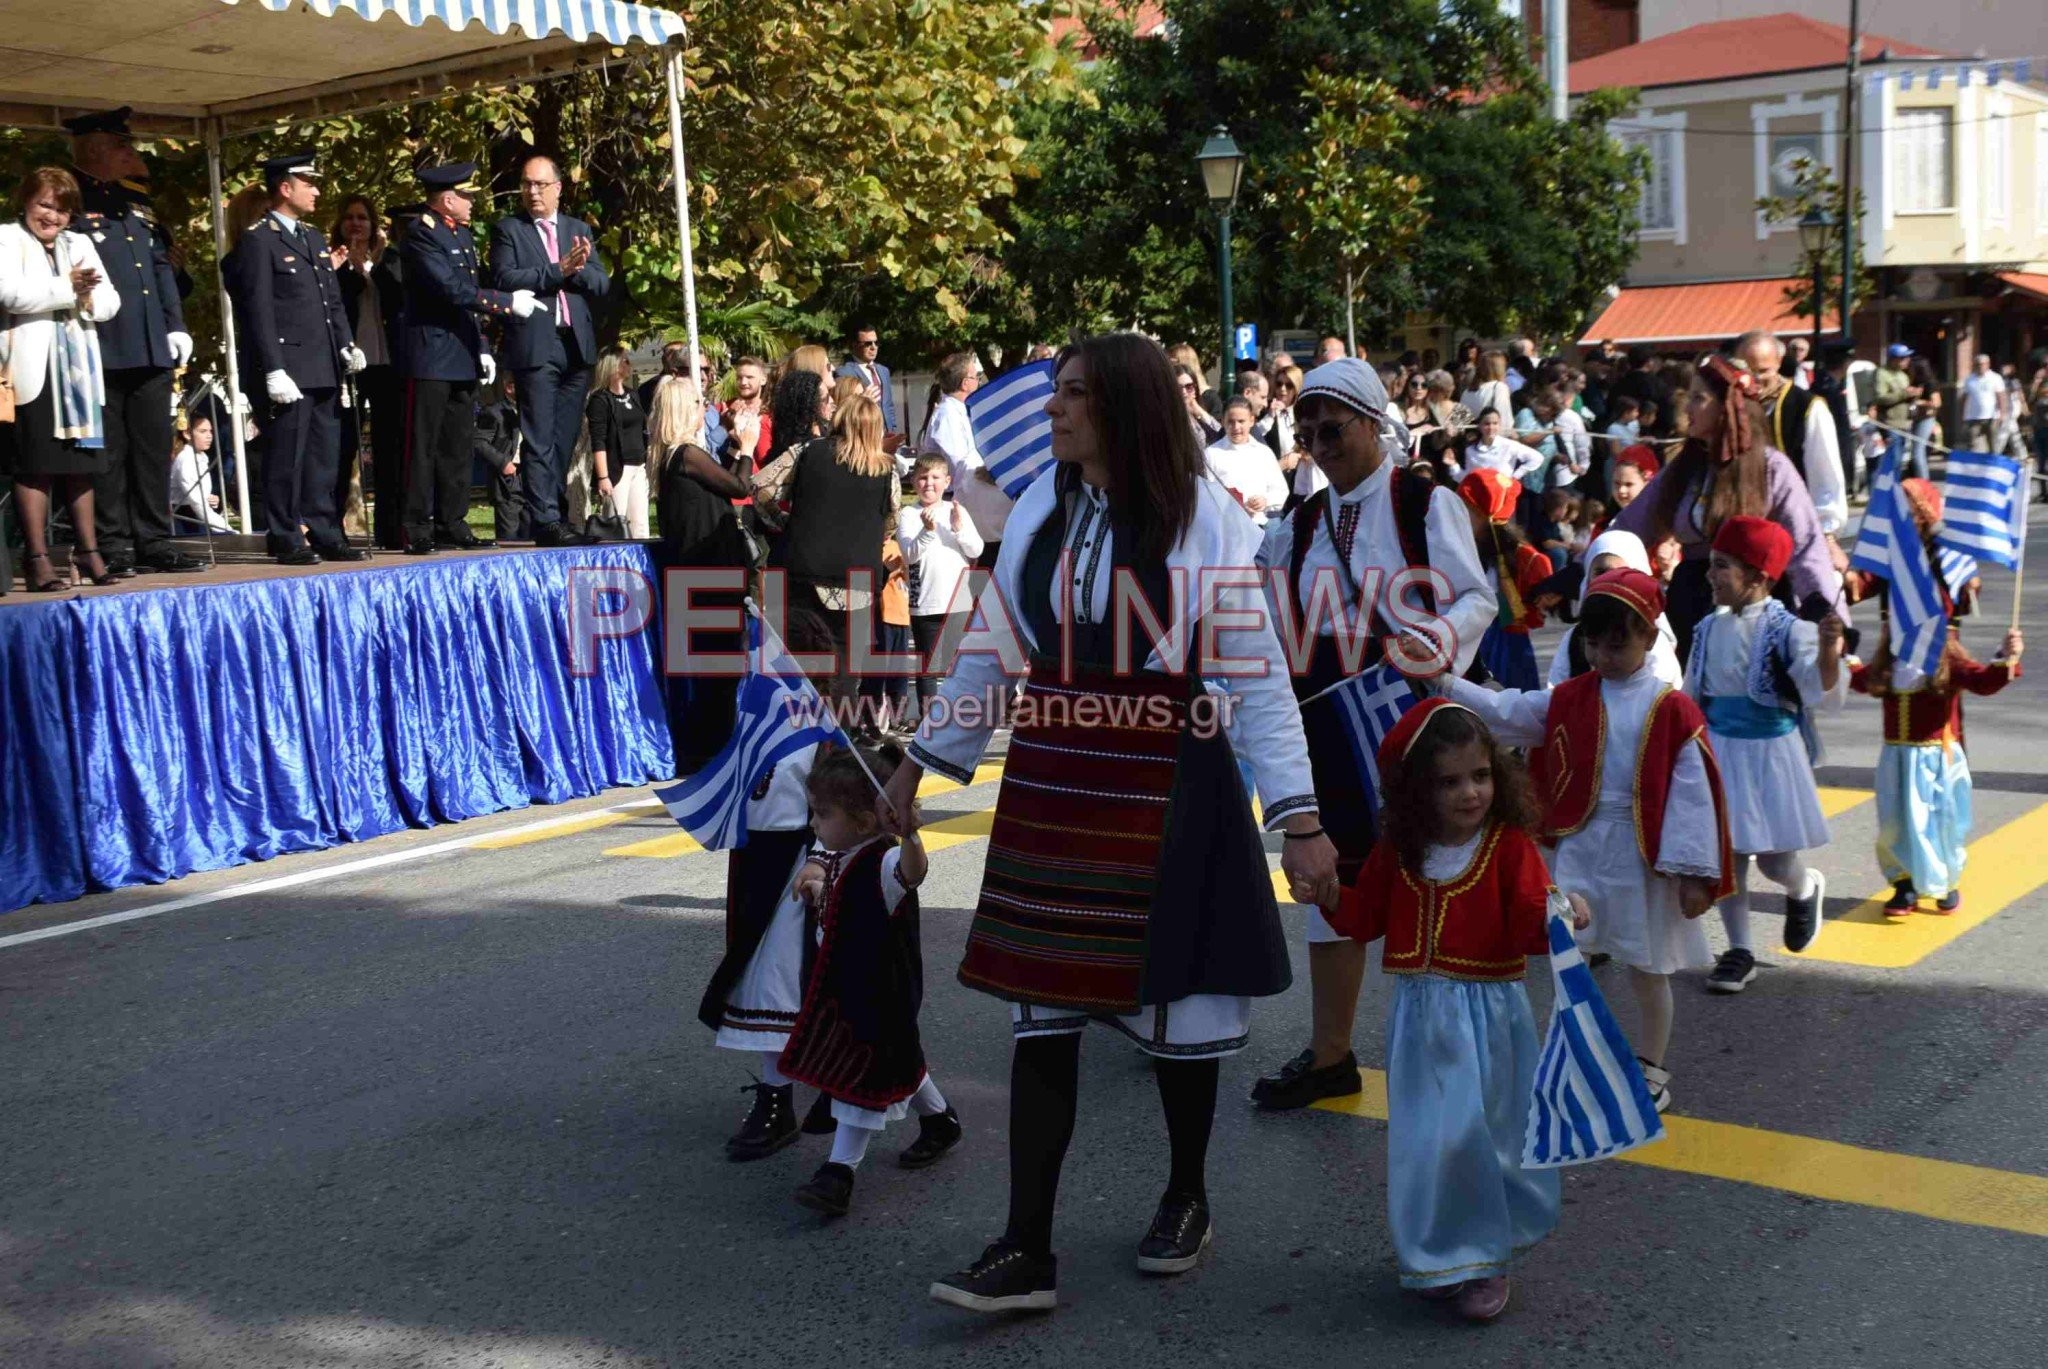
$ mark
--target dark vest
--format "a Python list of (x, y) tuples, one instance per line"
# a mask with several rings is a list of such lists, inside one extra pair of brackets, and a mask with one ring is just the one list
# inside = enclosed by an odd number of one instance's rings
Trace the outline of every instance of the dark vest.
[[(1426, 527), (1429, 507), (1435, 486), (1430, 481), (1412, 476), (1402, 467), (1390, 471), (1389, 491), (1404, 562), (1412, 568), (1430, 566)], [(1304, 610), (1299, 598), (1301, 576), (1316, 524), (1324, 518), (1328, 490), (1301, 502), (1293, 511), (1292, 546), (1285, 589), (1297, 618)], [(1306, 674), (1294, 678), (1297, 698), (1306, 698), (1335, 684), (1343, 672), (1335, 634), (1317, 637)], [(1373, 607), (1372, 637), (1363, 660), (1366, 666), (1377, 663), (1382, 653), (1381, 639), (1388, 631), (1376, 603)], [(1435, 610), (1434, 592), (1425, 584), (1417, 588), (1419, 602), (1427, 613)], [(1349, 583), (1340, 573), (1340, 579), (1348, 593)]]
[[(1163, 558), (1144, 562), (1137, 558), (1137, 533), (1112, 503), (1109, 513), (1112, 585), (1109, 622), (1075, 624), (1071, 630), (1074, 664), (1083, 667), (1115, 669), (1115, 578), (1121, 571), (1134, 575), (1155, 616), (1170, 630), (1173, 621), (1171, 581)], [(1053, 589), (1059, 575), (1059, 559), (1067, 537), (1067, 498), (1079, 483), (1078, 470), (1063, 466), (1056, 477), (1055, 509), (1031, 541), (1022, 574), (1023, 616), (1030, 627), (1040, 656), (1057, 659), (1063, 630), (1053, 615)], [(1134, 630), (1147, 636), (1130, 647), (1134, 665), (1140, 668), (1157, 641), (1148, 634), (1141, 618), (1133, 617)]]
[(1811, 405), (1817, 399), (1813, 393), (1796, 385), (1788, 385), (1781, 393), (1776, 405), (1767, 410), (1768, 444), (1786, 454), (1804, 481), (1806, 477), (1804, 458), (1805, 430)]

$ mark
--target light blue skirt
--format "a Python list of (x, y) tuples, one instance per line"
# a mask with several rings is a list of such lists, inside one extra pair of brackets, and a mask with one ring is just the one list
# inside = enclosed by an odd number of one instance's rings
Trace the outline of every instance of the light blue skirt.
[(1557, 1170), (1521, 1168), (1527, 1115), (1540, 1043), (1522, 982), (1466, 983), (1425, 974), (1400, 976), (1388, 1022), (1388, 1216), (1403, 1288), (1429, 1288), (1504, 1274), (1513, 1255), (1547, 1236), (1559, 1219), (1560, 1187)]
[(1959, 883), (1972, 824), (1972, 783), (1967, 760), (1961, 746), (1916, 746), (1887, 744), (1882, 747), (1875, 778), (1879, 825), (1877, 852), (1885, 880), (1910, 879), (1919, 895), (1939, 898)]

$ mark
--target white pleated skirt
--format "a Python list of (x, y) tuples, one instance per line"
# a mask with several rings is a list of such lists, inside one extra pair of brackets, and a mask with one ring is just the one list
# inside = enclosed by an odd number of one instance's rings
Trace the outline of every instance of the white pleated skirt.
[(1681, 912), (1676, 880), (1652, 872), (1641, 859), (1632, 816), (1626, 809), (1610, 813), (1603, 805), (1584, 828), (1560, 841), (1550, 864), (1558, 889), (1584, 897), (1592, 913), (1592, 925), (1576, 937), (1583, 953), (1605, 952), (1629, 967), (1660, 975), (1709, 966), (1714, 962), (1704, 928)]
[(1723, 780), (1733, 850), (1740, 855), (1812, 850), (1829, 844), (1830, 836), (1803, 741), (1797, 731), (1770, 738), (1745, 738), (1728, 736), (1709, 730), (1709, 737)]

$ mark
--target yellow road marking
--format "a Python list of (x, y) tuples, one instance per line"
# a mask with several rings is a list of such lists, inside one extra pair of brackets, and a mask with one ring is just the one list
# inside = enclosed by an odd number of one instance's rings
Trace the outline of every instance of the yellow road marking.
[(471, 849), (504, 849), (589, 831), (636, 820), (648, 815), (644, 809), (639, 811), (596, 813), (558, 823), (536, 830), (519, 831), (480, 839), (471, 844)]
[(679, 831), (668, 835), (608, 849), (602, 853), (607, 856), (617, 856), (662, 859), (674, 858), (700, 852), (704, 849), (697, 840), (684, 832)]
[(1874, 798), (1874, 791), (1851, 789), (1822, 787), (1817, 790), (1824, 817), (1831, 819), (1851, 810)]
[(992, 830), (994, 810), (988, 809), (955, 816), (926, 824), (919, 830), (928, 854), (948, 847), (986, 838)]
[(1847, 915), (1828, 921), (1812, 946), (1798, 958), (1879, 968), (1905, 968), (1915, 964), (1979, 926), (2048, 882), (2048, 862), (2041, 858), (2048, 846), (2048, 805), (2040, 806), (1971, 844), (1963, 883), (1964, 906), (1953, 916), (1922, 912), (1900, 922), (1889, 921), (1882, 911), (1890, 889), (1880, 890)]
[[(919, 782), (918, 797), (922, 798), (937, 793), (949, 791), (964, 787), (946, 776), (933, 772), (928, 774)], [(1004, 769), (1001, 763), (978, 765), (969, 786), (976, 786), (1000, 779)]]
[[(1917, 1156), (1880, 1151), (1810, 1137), (1688, 1117), (1666, 1115), (1667, 1139), (1613, 1158), (1648, 1167), (1693, 1174), (1839, 1202), (2048, 1238), (2048, 1178)], [(1318, 1101), (1317, 1109), (1381, 1121), (1387, 1117), (1386, 1078), (1380, 1070), (1360, 1070), (1363, 1091), (1353, 1097)]]

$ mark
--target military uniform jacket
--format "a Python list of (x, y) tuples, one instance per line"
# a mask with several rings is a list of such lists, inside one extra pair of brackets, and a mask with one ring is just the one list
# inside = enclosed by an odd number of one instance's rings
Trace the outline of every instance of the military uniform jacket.
[(339, 353), (354, 343), (339, 282), (330, 262), (325, 238), (311, 224), (299, 223), (296, 233), (288, 232), (275, 214), (268, 214), (247, 230), (224, 264), (235, 316), (245, 387), (260, 396), (263, 378), (276, 369), (285, 371), (302, 391), (337, 388), (344, 373)]
[(457, 226), (431, 211), (412, 224), (400, 249), (406, 304), (401, 373), (408, 379), (476, 383), (480, 378), (479, 357), (491, 351), (480, 326), (480, 316), (511, 316), (511, 294), (480, 288), (479, 259), (473, 235), (466, 226)]
[(107, 276), (122, 299), (118, 314), (96, 326), (105, 369), (170, 368), (174, 364), (167, 339), (170, 332), (185, 332), (178, 275), (169, 261), (169, 234), (158, 224), (147, 194), (133, 183), (101, 181), (74, 169), (82, 197), (82, 212), (74, 218), (72, 229), (92, 239)]

